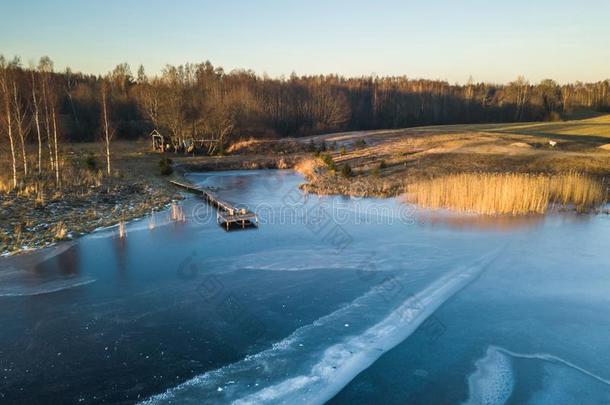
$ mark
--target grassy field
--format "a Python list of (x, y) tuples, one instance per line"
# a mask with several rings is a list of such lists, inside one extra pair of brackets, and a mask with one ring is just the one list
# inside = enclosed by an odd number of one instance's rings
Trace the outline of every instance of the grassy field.
[[(601, 147), (610, 143), (610, 114), (593, 119), (552, 123), (484, 124), (423, 127), (400, 130), (374, 131), (364, 131), (320, 136), (311, 138), (316, 142), (337, 143), (339, 150), (331, 153), (338, 164), (347, 163), (363, 173), (378, 166), (383, 159), (386, 168), (381, 170), (382, 175), (392, 175), (407, 169), (410, 175), (426, 177), (446, 172), (469, 171), (557, 172), (572, 169), (602, 176), (610, 174), (610, 153)], [(549, 141), (558, 142), (555, 147), (550, 146)]]
[(557, 122), (506, 124), (459, 126), (453, 126), (456, 130), (479, 131), (511, 135), (528, 135), (559, 140), (580, 142), (587, 141), (593, 144), (600, 145), (606, 144), (610, 142), (610, 115), (604, 115), (598, 117), (580, 120)]
[(526, 134), (546, 137), (563, 136), (570, 136), (590, 138), (593, 142), (602, 143), (609, 142), (605, 139), (610, 137), (610, 115), (600, 115), (595, 117), (583, 119), (566, 121), (548, 122), (507, 123), (495, 124), (470, 124), (422, 127), (413, 129), (423, 131), (453, 131), (462, 132), (466, 131), (485, 132), (492, 132), (521, 135)]
[[(337, 149), (330, 153), (337, 167), (348, 164), (356, 175), (350, 179), (335, 179), (325, 175), (311, 175), (308, 190), (321, 193), (340, 193), (380, 195), (395, 195), (404, 192), (409, 184), (464, 173), (490, 173), (543, 174), (549, 176), (570, 173), (586, 174), (597, 180), (610, 179), (610, 114), (594, 118), (562, 122), (458, 125), (422, 127), (399, 130), (363, 131), (326, 135), (309, 138), (303, 142), (324, 142), (337, 145)], [(557, 143), (553, 147), (550, 142)]]

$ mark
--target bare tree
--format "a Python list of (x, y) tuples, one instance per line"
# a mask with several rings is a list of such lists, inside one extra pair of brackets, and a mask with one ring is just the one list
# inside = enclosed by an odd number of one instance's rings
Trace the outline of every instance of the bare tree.
[[(147, 77), (143, 67), (138, 68), (137, 77), (133, 77), (128, 65), (122, 63), (104, 78), (69, 71), (54, 72), (51, 60), (45, 57), (40, 60), (37, 71), (24, 71), (19, 67), (9, 68), (7, 85), (10, 99), (11, 129), (17, 161), (17, 173), (21, 182), (23, 145), (28, 146), (28, 135), (32, 138), (32, 149), (23, 165), (30, 175), (35, 171), (35, 137), (38, 142), (38, 172), (44, 174), (49, 166), (56, 179), (62, 167), (61, 148), (63, 139), (88, 140), (89, 134), (101, 133), (100, 144), (105, 144), (105, 123), (111, 138), (112, 127), (124, 130), (127, 135), (138, 136), (154, 127), (164, 135), (164, 140), (178, 150), (209, 146), (208, 152), (212, 153), (235, 139), (253, 137), (297, 136), (332, 131), (405, 127), (418, 125), (435, 124), (544, 120), (570, 110), (589, 109), (602, 112), (610, 110), (610, 82), (559, 84), (547, 81), (532, 85), (522, 78), (506, 85), (479, 83), (470, 80), (463, 85), (451, 84), (446, 81), (372, 76), (349, 78), (333, 75), (299, 76), (294, 74), (287, 78), (271, 78), (243, 70), (225, 71), (207, 62), (194, 65), (167, 66), (160, 75)], [(5, 108), (3, 100), (4, 93), (0, 92), (0, 116), (5, 149), (5, 165), (10, 166)], [(103, 119), (101, 84), (106, 83), (106, 123)], [(21, 98), (15, 103), (15, 95)]]
[(52, 171), (55, 167), (51, 133), (49, 99), (49, 75), (53, 68), (52, 61), (47, 57), (41, 57), (38, 68), (40, 72), (42, 84), (42, 100), (44, 108), (45, 126), (49, 156), (50, 167)]
[(51, 169), (54, 169), (56, 184), (57, 188), (61, 187), (59, 151), (59, 132), (57, 112), (58, 96), (56, 90), (52, 84), (51, 77), (53, 70), (53, 63), (50, 58), (45, 56), (40, 59), (39, 67), (42, 77), (43, 101), (45, 109), (45, 120), (49, 153), (49, 157), (51, 165)]
[(16, 82), (13, 79), (13, 108), (15, 119), (15, 124), (20, 139), (24, 176), (27, 177), (28, 173), (28, 164), (27, 153), (25, 143), (26, 132), (30, 131), (29, 130), (29, 124), (27, 129), (24, 127), (25, 123), (26, 113), (25, 108), (18, 94)]
[(107, 175), (110, 176), (111, 174), (111, 161), (110, 142), (114, 131), (110, 127), (109, 119), (108, 115), (107, 98), (107, 86), (104, 82), (101, 89), (102, 103), (102, 114), (103, 134), (105, 145), (106, 167)]
[(218, 115), (213, 116), (210, 120), (206, 122), (206, 132), (210, 138), (210, 141), (208, 145), (208, 154), (213, 154), (220, 148), (224, 147), (228, 137), (234, 129), (234, 121), (230, 115), (225, 111), (221, 111)]
[(516, 108), (514, 117), (515, 121), (519, 121), (523, 119), (524, 115), (525, 107), (529, 100), (529, 83), (523, 76), (519, 76), (516, 81), (510, 83), (507, 89), (509, 91), (509, 95), (514, 103)]
[(160, 115), (161, 85), (160, 80), (156, 78), (149, 82), (142, 69), (138, 75), (138, 84), (136, 94), (138, 105), (143, 114), (151, 121), (155, 129), (160, 129), (160, 123), (159, 119)]
[(0, 56), (0, 88), (3, 94), (4, 108), (4, 114), (6, 122), (7, 134), (9, 139), (12, 161), (13, 188), (17, 188), (17, 162), (15, 150), (14, 139), (12, 131), (12, 118), (10, 96), (9, 73), (10, 65), (7, 65), (4, 57)]
[(55, 104), (54, 101), (51, 105), (51, 109), (53, 128), (54, 153), (55, 155), (55, 174), (57, 187), (61, 187), (60, 176), (59, 150), (58, 135), (57, 116), (56, 111)]
[(571, 83), (566, 85), (561, 88), (562, 104), (563, 111), (564, 113), (568, 112), (571, 106), (571, 101), (574, 94), (574, 87)]
[(75, 107), (72, 92), (73, 94), (73, 89), (74, 85), (73, 80), (73, 75), (71, 69), (68, 67), (65, 72), (66, 81), (65, 82), (65, 91), (69, 101), (74, 118), (75, 122), (79, 121), (77, 112)]
[(36, 86), (34, 70), (33, 68), (31, 71), (32, 103), (33, 109), (33, 116), (36, 129), (38, 145), (38, 173), (41, 174), (42, 172), (42, 139), (40, 126), (39, 109), (39, 105), (38, 100), (36, 94)]
[(542, 99), (542, 104), (544, 108), (545, 108), (550, 117), (553, 112), (557, 112), (561, 107), (561, 101), (562, 95), (560, 87), (557, 83), (550, 79), (545, 79), (540, 82), (537, 87), (537, 91)]

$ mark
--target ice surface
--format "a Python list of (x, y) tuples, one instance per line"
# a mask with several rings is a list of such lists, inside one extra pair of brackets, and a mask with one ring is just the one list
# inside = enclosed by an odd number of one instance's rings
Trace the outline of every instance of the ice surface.
[[(358, 313), (374, 311), (377, 303), (383, 298), (379, 287), (375, 287), (368, 293), (342, 308), (298, 330), (269, 349), (222, 368), (205, 373), (144, 402), (148, 404), (167, 403), (199, 403), (204, 400), (218, 402), (232, 402), (240, 404), (271, 403), (322, 403), (331, 398), (360, 372), (369, 366), (384, 353), (400, 343), (410, 335), (442, 304), (478, 277), (499, 252), (494, 252), (470, 264), (457, 266), (415, 294), (407, 294), (400, 305), (374, 325), (355, 335), (349, 334), (352, 328), (344, 328), (342, 336), (337, 330)], [(228, 386), (226, 381), (237, 381)], [(307, 365), (300, 369), (295, 365)], [(221, 392), (216, 387), (223, 387)]]

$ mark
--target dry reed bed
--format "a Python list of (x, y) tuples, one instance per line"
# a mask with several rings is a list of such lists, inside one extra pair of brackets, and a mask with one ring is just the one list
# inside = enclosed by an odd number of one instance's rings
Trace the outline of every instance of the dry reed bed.
[(589, 176), (571, 171), (570, 173), (551, 175), (539, 174), (493, 173), (474, 173), (454, 174), (414, 183), (407, 187), (407, 200), (423, 207), (435, 209), (444, 208), (462, 212), (471, 212), (489, 215), (516, 215), (536, 213), (541, 215), (554, 207), (574, 206), (581, 213), (605, 203), (608, 191), (603, 183)]

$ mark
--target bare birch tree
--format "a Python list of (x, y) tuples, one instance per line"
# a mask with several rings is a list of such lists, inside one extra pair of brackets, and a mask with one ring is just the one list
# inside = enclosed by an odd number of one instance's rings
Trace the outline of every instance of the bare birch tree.
[(14, 139), (12, 131), (12, 118), (10, 96), (9, 72), (10, 66), (8, 66), (3, 56), (0, 56), (0, 88), (2, 92), (4, 104), (4, 113), (7, 132), (9, 140), (12, 162), (12, 170), (13, 188), (17, 188), (17, 162), (15, 150)]
[(32, 98), (33, 116), (34, 122), (36, 129), (38, 145), (38, 174), (42, 174), (42, 139), (40, 126), (39, 107), (38, 99), (36, 95), (36, 84), (34, 70), (33, 68), (31, 71), (31, 76)]
[(105, 144), (106, 168), (107, 175), (110, 176), (111, 174), (111, 159), (110, 142), (113, 135), (113, 131), (110, 127), (110, 124), (108, 110), (107, 94), (108, 92), (107, 86), (104, 82), (101, 89), (102, 103), (102, 114), (103, 136)]
[(55, 169), (52, 141), (50, 119), (49, 96), (49, 74), (52, 69), (52, 63), (48, 57), (44, 57), (40, 59), (38, 70), (40, 71), (42, 86), (42, 100), (44, 109), (45, 125), (46, 134), (50, 166), (51, 170)]
[(54, 100), (51, 104), (51, 109), (53, 129), (53, 141), (54, 145), (55, 165), (55, 170), (56, 184), (59, 189), (61, 187), (60, 174), (59, 150), (57, 116), (55, 104)]
[(20, 141), (21, 150), (24, 175), (26, 178), (28, 174), (28, 164), (27, 153), (25, 143), (26, 131), (27, 133), (28, 129), (24, 128), (26, 116), (25, 108), (19, 96), (16, 83), (13, 79), (13, 110), (15, 118), (15, 124)]

